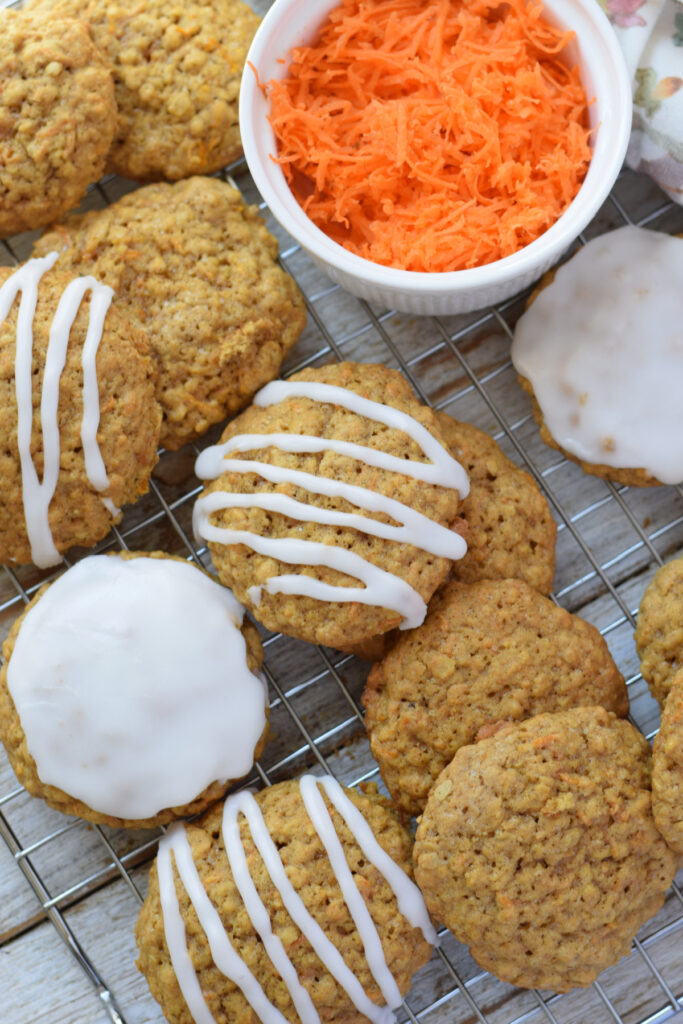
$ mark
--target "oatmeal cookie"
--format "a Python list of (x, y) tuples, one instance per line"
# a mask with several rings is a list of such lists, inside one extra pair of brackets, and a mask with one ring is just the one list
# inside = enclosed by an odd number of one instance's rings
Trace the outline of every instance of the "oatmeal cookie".
[(598, 462), (591, 462), (581, 459), (558, 443), (551, 433), (545, 421), (543, 412), (536, 397), (533, 386), (528, 379), (520, 375), (518, 379), (521, 386), (531, 399), (533, 415), (543, 441), (547, 446), (559, 452), (566, 458), (578, 465), (584, 473), (606, 480), (613, 481), (624, 486), (645, 487), (655, 486), (662, 483), (644, 468), (616, 468), (606, 463)]
[(555, 547), (557, 527), (547, 502), (532, 477), (509, 460), (489, 435), (470, 424), (458, 421), (444, 413), (437, 413), (440, 428), (454, 457), (464, 465), (469, 475), (471, 489), (461, 508), (461, 515), (466, 520), (468, 551), (464, 558), (454, 564), (452, 575), (458, 580), (468, 583), (483, 579), (521, 578), (547, 596), (552, 591), (555, 565)]
[[(227, 427), (220, 444), (205, 450), (197, 461), (196, 475), (210, 481), (194, 507), (195, 534), (207, 541), (219, 577), (268, 629), (345, 650), (362, 644), (398, 626), (416, 625), (426, 614), (426, 603), (449, 572), (452, 560), (464, 553), (465, 545), (456, 531), (459, 496), (468, 487), (465, 473), (443, 445), (435, 414), (416, 400), (403, 376), (380, 365), (342, 363), (303, 371), (285, 382), (273, 382), (256, 395), (255, 403)], [(271, 435), (261, 444), (259, 435)]]
[(683, 350), (679, 326), (683, 317), (683, 238), (628, 225), (590, 240), (562, 265), (545, 276), (517, 324), (510, 354), (523, 388), (532, 398), (533, 410), (544, 442), (579, 464), (584, 472), (631, 486), (683, 483), (683, 409), (678, 388), (683, 374)]
[(662, 715), (660, 730), (654, 742), (653, 753), (652, 798), (654, 819), (658, 829), (669, 844), (678, 854), (683, 855), (683, 669), (673, 677)]
[[(276, 1021), (282, 1023), (318, 1018), (328, 1024), (357, 1024), (368, 1019), (385, 1020), (392, 1016), (383, 1004), (398, 1008), (415, 972), (428, 960), (435, 935), (421, 897), (411, 878), (411, 839), (388, 804), (371, 791), (366, 794), (344, 789), (330, 777), (309, 777), (281, 783), (256, 794), (238, 793), (191, 825), (174, 824), (161, 843), (137, 926), (138, 964), (170, 1024), (191, 1024), (209, 1011), (216, 1021)], [(185, 928), (173, 927), (179, 916)]]
[(267, 692), (259, 673), (264, 655), (256, 629), (243, 619), (243, 610), (229, 592), (192, 564), (161, 553), (123, 553), (85, 558), (40, 590), (14, 624), (2, 648), (5, 661), (0, 674), (0, 735), (15, 773), (27, 790), (61, 812), (115, 827), (149, 827), (203, 811), (223, 795), (232, 780), (246, 776), (264, 746), (267, 728)]
[(537, 716), (517, 725), (507, 725), (476, 744), (462, 747), (436, 782), (418, 828), (414, 853), (415, 873), (431, 912), (469, 946), (475, 961), (509, 984), (562, 991), (591, 984), (601, 971), (629, 953), (631, 941), (639, 927), (659, 910), (676, 870), (675, 856), (655, 829), (651, 808), (649, 747), (643, 736), (631, 725), (601, 708), (582, 708)]
[[(105, 313), (97, 352), (85, 340), (97, 317), (96, 303), (106, 301), (110, 291), (94, 281), (92, 293), (78, 297), (79, 282), (59, 268), (54, 255), (28, 262), (16, 270), (0, 267), (0, 284), (8, 313), (0, 325), (0, 445), (0, 562), (33, 563), (43, 568), (60, 562), (60, 555), (73, 545), (93, 546), (121, 517), (120, 507), (146, 492), (157, 457), (161, 412), (154, 396), (155, 375), (144, 335), (130, 323), (114, 299)], [(74, 297), (71, 312), (76, 316), (70, 330), (49, 338), (58, 305), (69, 300)], [(33, 286), (38, 290), (32, 333), (18, 328), (19, 309)], [(59, 364), (62, 354), (65, 362), (60, 374)], [(11, 300), (23, 283), (24, 289)], [(52, 372), (45, 374), (48, 361)]]
[(105, 61), (93, 43), (86, 26), (76, 20), (7, 10), (0, 12), (0, 237), (39, 227), (61, 217), (79, 202), (89, 185), (101, 176), (114, 132), (116, 113), (113, 81)]
[(371, 748), (392, 797), (407, 814), (419, 814), (425, 805), (430, 787), (461, 746), (474, 742), (478, 732), (502, 720), (519, 721), (541, 713), (589, 704), (601, 705), (623, 717), (629, 709), (626, 687), (601, 635), (592, 625), (560, 608), (519, 579), (468, 584), (450, 581), (433, 597), (425, 623), (417, 629), (402, 634), (387, 655), (371, 669), (363, 699)]
[(658, 569), (645, 591), (639, 607), (635, 635), (636, 648), (641, 662), (641, 671), (653, 695), (663, 710), (673, 678), (683, 667), (683, 555), (670, 561)]
[(239, 85), (247, 51), (260, 19), (242, 0), (187, 0), (170, 4), (159, 0), (30, 0), (29, 9), (82, 19), (89, 25), (95, 41), (108, 60), (113, 73), (118, 116), (116, 132), (109, 155), (108, 170), (139, 181), (175, 180), (193, 175), (212, 173), (238, 158), (242, 152), (238, 121)]
[(129, 194), (106, 209), (71, 218), (48, 231), (35, 246), (36, 255), (58, 249), (61, 265), (67, 264), (82, 273), (92, 273), (113, 287), (132, 321), (145, 330), (159, 366), (157, 393), (164, 415), (161, 443), (173, 450), (203, 434), (211, 426), (242, 408), (261, 385), (277, 375), (282, 360), (299, 336), (305, 323), (305, 307), (295, 282), (277, 265), (277, 244), (255, 208), (247, 206), (236, 189), (216, 179), (194, 178), (174, 185), (151, 185)]

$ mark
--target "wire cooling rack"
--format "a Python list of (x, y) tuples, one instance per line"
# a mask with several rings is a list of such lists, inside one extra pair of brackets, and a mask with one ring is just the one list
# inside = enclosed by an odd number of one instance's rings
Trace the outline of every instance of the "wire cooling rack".
[[(401, 369), (422, 401), (491, 432), (511, 458), (535, 476), (559, 522), (554, 600), (599, 627), (628, 683), (633, 719), (650, 740), (658, 727), (658, 711), (639, 673), (633, 641), (635, 617), (642, 593), (657, 567), (683, 549), (683, 488), (632, 489), (592, 478), (542, 444), (509, 360), (510, 335), (527, 295), (477, 313), (441, 318), (415, 318), (359, 301), (333, 285), (263, 210), (269, 226), (280, 240), (282, 264), (299, 284), (308, 305), (309, 323), (282, 373), (341, 359), (378, 362)], [(130, 832), (89, 825), (54, 812), (22, 790), (0, 749), (0, 1023), (13, 1024), (162, 1024), (163, 1018), (135, 964), (134, 926), (160, 830)], [(444, 931), (441, 947), (417, 977), (397, 1020), (433, 1024), (657, 1024), (683, 1013), (683, 897), (678, 878), (660, 912), (638, 932), (631, 956), (602, 974), (593, 987), (563, 995), (514, 989), (480, 970), (460, 944)], [(360, 699), (368, 666), (354, 658), (278, 635), (264, 634), (271, 712), (271, 738), (249, 782), (263, 786), (313, 768), (332, 772), (346, 785), (380, 780), (365, 737)], [(163, 550), (208, 565), (206, 550), (195, 547), (190, 528), (192, 504), (201, 487), (192, 472), (197, 448), (162, 454), (148, 495), (127, 511), (122, 523), (97, 549)], [(673, 233), (683, 231), (683, 212), (647, 179), (626, 170), (582, 240), (630, 222)], [(48, 574), (28, 566), (0, 570), (0, 639)], [(134, 186), (110, 177), (91, 189), (83, 208), (103, 207)], [(28, 257), (34, 236), (27, 234), (1, 244), (0, 263), (11, 264)], [(250, 202), (261, 202), (243, 162), (225, 170)]]

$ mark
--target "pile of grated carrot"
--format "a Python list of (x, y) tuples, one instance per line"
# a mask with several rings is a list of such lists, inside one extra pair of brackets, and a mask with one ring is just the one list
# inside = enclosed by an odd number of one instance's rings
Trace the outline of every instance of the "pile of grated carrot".
[(267, 83), (271, 121), (278, 143), (277, 158), (300, 205), (321, 229), (352, 252), (380, 264), (415, 271), (449, 271), (484, 265), (519, 250), (551, 227), (577, 193), (591, 158), (586, 96), (576, 68), (569, 68), (559, 56), (572, 37), (543, 20), (540, 3), (521, 0), (345, 0), (330, 15), (314, 44), (294, 49), (286, 79)]

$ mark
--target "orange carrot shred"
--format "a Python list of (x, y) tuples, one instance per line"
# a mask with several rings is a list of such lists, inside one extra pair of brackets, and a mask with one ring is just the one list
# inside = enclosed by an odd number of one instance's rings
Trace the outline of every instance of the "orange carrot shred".
[(380, 264), (416, 271), (451, 271), (486, 264), (518, 251), (549, 228), (574, 198), (585, 176), (591, 155), (587, 102), (578, 71), (561, 55), (572, 37), (543, 20), (540, 2), (519, 0), (344, 0), (330, 15), (313, 45), (295, 48), (285, 80), (269, 82), (270, 118), (278, 144), (277, 158), (299, 204), (324, 232), (351, 251)]

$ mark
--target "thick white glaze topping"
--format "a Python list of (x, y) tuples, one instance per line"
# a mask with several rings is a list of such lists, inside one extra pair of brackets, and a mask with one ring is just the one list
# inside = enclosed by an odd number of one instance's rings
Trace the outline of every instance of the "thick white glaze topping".
[[(325, 966), (352, 1001), (357, 1010), (375, 1024), (391, 1024), (394, 1018), (389, 1008), (401, 1005), (401, 993), (387, 965), (379, 935), (347, 862), (343, 848), (318, 787), (322, 785), (367, 858), (387, 880), (397, 898), (399, 907), (413, 927), (420, 927), (429, 942), (437, 939), (418, 888), (380, 846), (363, 816), (333, 777), (304, 776), (300, 781), (301, 795), (310, 819), (323, 844), (366, 953), (368, 965), (389, 1006), (379, 1007), (368, 999), (360, 983), (308, 910), (292, 885), (256, 800), (246, 790), (229, 797), (224, 806), (222, 834), (233, 877), (250, 919), (268, 955), (285, 984), (302, 1024), (320, 1024), (320, 1018), (307, 991), (301, 984), (279, 938), (273, 933), (268, 913), (250, 875), (239, 829), (240, 814), (246, 818), (252, 839), (289, 914)], [(266, 1000), (261, 987), (234, 950), (200, 880), (192, 858), (183, 824), (174, 825), (160, 843), (157, 868), (167, 944), (178, 982), (196, 1024), (211, 1024), (214, 1020), (201, 996), (199, 984), (190, 960), (173, 877), (171, 858), (173, 852), (177, 872), (206, 934), (215, 965), (237, 985), (264, 1024), (282, 1024), (283, 1014)]]
[[(97, 491), (108, 489), (109, 482), (96, 437), (100, 416), (96, 364), (96, 357), (106, 315), (114, 292), (91, 277), (78, 278), (70, 282), (62, 294), (51, 326), (43, 376), (40, 408), (44, 458), (43, 479), (39, 482), (30, 451), (33, 417), (32, 379), (33, 327), (40, 278), (57, 262), (58, 254), (54, 252), (45, 257), (28, 261), (6, 280), (0, 289), (0, 324), (5, 320), (19, 292), (21, 296), (17, 325), (15, 356), (15, 390), (17, 402), (17, 440), (22, 476), (22, 493), (26, 526), (33, 562), (39, 567), (48, 567), (62, 560), (54, 544), (48, 520), (48, 510), (57, 485), (60, 459), (60, 442), (58, 420), (59, 382), (65, 365), (70, 332), (86, 292), (91, 291), (90, 319), (82, 354), (83, 382), (83, 415), (81, 433), (87, 478)], [(111, 500), (104, 498), (105, 505), (114, 517), (119, 513)]]
[(558, 270), (554, 281), (539, 294), (518, 322), (511, 354), (516, 370), (530, 381), (550, 432), (561, 447), (583, 461), (620, 468), (644, 469), (664, 483), (683, 482), (683, 239), (632, 227), (624, 227), (591, 241)]
[(276, 484), (288, 483), (316, 494), (341, 498), (366, 511), (386, 514), (400, 525), (394, 526), (365, 516), (316, 507), (281, 494), (236, 494), (218, 490), (199, 498), (194, 507), (194, 528), (198, 539), (223, 544), (245, 544), (257, 552), (289, 564), (324, 565), (361, 580), (365, 587), (336, 587), (306, 576), (293, 574), (271, 577), (261, 586), (252, 587), (248, 596), (257, 606), (264, 588), (270, 593), (298, 594), (329, 601), (356, 602), (391, 608), (402, 615), (401, 629), (413, 628), (423, 621), (427, 607), (418, 593), (403, 580), (376, 567), (362, 557), (343, 548), (292, 538), (263, 538), (248, 532), (216, 527), (210, 521), (211, 514), (222, 509), (238, 507), (258, 507), (301, 521), (352, 528), (369, 535), (413, 545), (436, 556), (458, 559), (464, 556), (467, 547), (462, 537), (402, 503), (374, 491), (332, 479), (252, 460), (230, 459), (230, 454), (275, 447), (282, 451), (299, 453), (333, 451), (372, 466), (457, 490), (464, 497), (470, 488), (463, 468), (423, 426), (403, 412), (367, 399), (349, 390), (321, 383), (277, 381), (267, 385), (256, 396), (253, 403), (265, 407), (291, 396), (303, 396), (315, 401), (333, 403), (407, 433), (431, 460), (430, 464), (402, 459), (379, 450), (345, 441), (294, 434), (239, 435), (203, 451), (197, 460), (195, 471), (201, 479), (216, 479), (222, 472), (255, 473)]
[(247, 668), (245, 643), (240, 627), (244, 611), (231, 593), (190, 564), (168, 559), (93, 556), (80, 562), (57, 579), (24, 618), (8, 665), (7, 682), (42, 783), (56, 786), (102, 813), (130, 820), (150, 818), (163, 809), (188, 804), (214, 781), (242, 778), (252, 767), (254, 750), (266, 724), (264, 683)]

